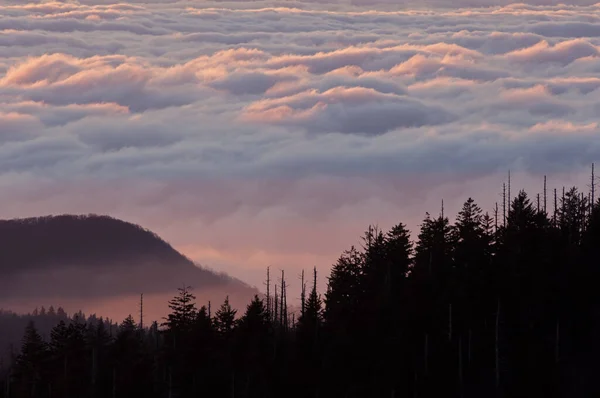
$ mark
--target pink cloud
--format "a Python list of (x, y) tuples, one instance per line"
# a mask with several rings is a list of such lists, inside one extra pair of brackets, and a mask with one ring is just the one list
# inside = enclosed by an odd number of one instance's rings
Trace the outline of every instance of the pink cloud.
[(342, 250), (359, 243), (359, 236), (370, 222), (385, 228), (403, 220), (415, 231), (425, 211), (438, 212), (443, 197), (448, 214), (453, 212), (471, 195), (487, 210), (493, 208), (508, 168), (513, 171), (514, 185), (540, 192), (542, 174), (549, 174), (552, 186), (587, 183), (587, 166), (600, 158), (597, 117), (600, 111), (600, 71), (594, 18), (600, 18), (599, 6), (556, 5), (544, 0), (512, 5), (493, 0), (465, 0), (447, 7), (418, 9), (379, 2), (279, 2), (145, 1), (116, 5), (112, 0), (0, 4), (0, 196), (2, 217), (18, 217), (67, 212), (110, 214), (151, 228), (191, 257), (217, 270), (225, 270), (260, 287), (266, 266), (288, 269), (291, 276), (317, 264), (323, 275)]
[(507, 55), (509, 59), (519, 62), (532, 63), (549, 63), (551, 62), (564, 64), (568, 64), (578, 59), (589, 57), (597, 57), (599, 53), (598, 48), (587, 40), (583, 39), (576, 39), (567, 41), (561, 42), (553, 46), (544, 40), (531, 47), (515, 51)]

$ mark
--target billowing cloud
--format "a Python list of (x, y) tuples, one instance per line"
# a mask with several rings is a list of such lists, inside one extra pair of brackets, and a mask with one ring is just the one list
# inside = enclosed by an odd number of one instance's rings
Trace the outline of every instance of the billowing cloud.
[(531, 0), (518, 4), (497, 0), (430, 1), (416, 4), (377, 0), (275, 1), (99, 0), (14, 2), (0, 4), (0, 196), (2, 217), (19, 217), (58, 213), (105, 213), (136, 222), (155, 231), (196, 260), (260, 286), (267, 265), (294, 271), (316, 265), (326, 270), (341, 250), (352, 244), (369, 222), (386, 227), (402, 219), (415, 229), (425, 211), (437, 212), (442, 197), (449, 213), (471, 195), (488, 211), (496, 204), (506, 170), (512, 169), (514, 184), (540, 192), (541, 175), (548, 174), (551, 186), (586, 183), (589, 164), (600, 159), (600, 7), (595, 1), (577, 0), (566, 6), (547, 0)]
[(577, 39), (557, 43), (557, 44), (551, 47), (547, 41), (542, 41), (531, 47), (518, 50), (508, 54), (509, 58), (515, 61), (520, 62), (532, 63), (538, 65), (548, 63), (558, 63), (563, 65), (568, 64), (582, 58), (592, 57), (597, 58), (599, 54), (598, 47), (593, 44), (589, 41), (584, 39)]
[(453, 116), (440, 107), (429, 107), (418, 101), (410, 99), (403, 95), (380, 93), (373, 89), (361, 88), (348, 88), (338, 87), (321, 93), (313, 90), (282, 98), (257, 101), (245, 109), (241, 120), (263, 123), (270, 123), (293, 126), (301, 126), (309, 132), (336, 132), (375, 135), (384, 133), (397, 128), (440, 124), (452, 120)]

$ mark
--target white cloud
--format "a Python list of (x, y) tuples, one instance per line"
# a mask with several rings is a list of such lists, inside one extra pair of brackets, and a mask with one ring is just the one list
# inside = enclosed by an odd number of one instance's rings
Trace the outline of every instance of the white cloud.
[(370, 221), (388, 225), (403, 219), (414, 228), (426, 209), (435, 212), (442, 195), (449, 209), (472, 195), (487, 209), (494, 205), (503, 173), (510, 167), (521, 185), (536, 186), (541, 173), (556, 174), (556, 184), (579, 182), (588, 164), (600, 158), (600, 139), (597, 117), (600, 111), (599, 6), (584, 0), (566, 6), (543, 0), (511, 5), (499, 0), (461, 0), (459, 10), (440, 0), (436, 8), (406, 3), (399, 12), (397, 3), (373, 0), (310, 2), (253, 1), (241, 2), (179, 1), (140, 1), (115, 4), (112, 0), (5, 2), (0, 7), (0, 182), (1, 216), (8, 217), (68, 212), (107, 213), (141, 223), (211, 266), (247, 276), (259, 286), (263, 267), (273, 265), (291, 267), (329, 265)]

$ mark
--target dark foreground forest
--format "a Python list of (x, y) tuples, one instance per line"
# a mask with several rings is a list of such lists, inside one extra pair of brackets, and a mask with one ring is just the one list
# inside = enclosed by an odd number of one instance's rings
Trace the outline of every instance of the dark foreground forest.
[(15, 347), (12, 364), (2, 368), (0, 398), (157, 397), (312, 397), (600, 397), (600, 293), (600, 205), (593, 192), (582, 194), (575, 188), (529, 198), (523, 191), (511, 199), (509, 195), (488, 215), (469, 198), (452, 224), (442, 210), (437, 217), (425, 216), (414, 244), (406, 227), (401, 223), (386, 232), (369, 227), (360, 248), (353, 247), (342, 254), (330, 273), (326, 293), (316, 290), (316, 272), (306, 275), (299, 314), (288, 313), (286, 286), (281, 275), (269, 275), (266, 299), (257, 298), (238, 314), (226, 300), (221, 306), (199, 306), (190, 290), (183, 287), (171, 302), (172, 313), (163, 322), (141, 326), (138, 314), (123, 321), (118, 328), (109, 327), (100, 319), (86, 320), (79, 317), (58, 323), (45, 340), (31, 322), (25, 329), (21, 347)]

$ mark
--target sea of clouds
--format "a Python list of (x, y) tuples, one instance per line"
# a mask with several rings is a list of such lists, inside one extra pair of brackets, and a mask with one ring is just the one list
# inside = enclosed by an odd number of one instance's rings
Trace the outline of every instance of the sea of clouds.
[(124, 218), (154, 230), (192, 258), (260, 286), (267, 264), (297, 273), (301, 267), (319, 266), (325, 271), (341, 251), (354, 243), (370, 222), (386, 228), (401, 220), (415, 230), (427, 210), (437, 215), (443, 198), (448, 213), (452, 213), (471, 195), (488, 211), (494, 207), (509, 169), (513, 172), (513, 192), (524, 186), (534, 195), (542, 190), (542, 175), (548, 174), (550, 188), (574, 183), (585, 189), (590, 164), (600, 158), (600, 4), (583, 0), (569, 6), (546, 0), (517, 4), (493, 0), (408, 2), (359, 0), (343, 1), (132, 1), (115, 4), (109, 0), (30, 2), (12, 0), (0, 2), (0, 217), (19, 217), (57, 213), (102, 213)]

